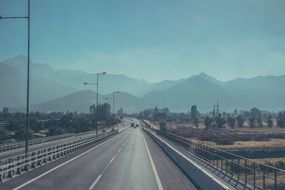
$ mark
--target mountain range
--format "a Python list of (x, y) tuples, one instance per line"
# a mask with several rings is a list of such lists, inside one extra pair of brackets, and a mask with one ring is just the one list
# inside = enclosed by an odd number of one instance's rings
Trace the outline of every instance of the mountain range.
[[(128, 112), (136, 112), (149, 107), (167, 107), (172, 111), (186, 111), (190, 109), (191, 105), (197, 105), (199, 110), (204, 111), (209, 111), (218, 100), (222, 110), (232, 110), (236, 108), (247, 109), (254, 107), (273, 111), (284, 110), (285, 106), (285, 88), (281, 85), (285, 83), (285, 75), (277, 76), (260, 76), (248, 79), (240, 78), (228, 81), (221, 81), (204, 73), (184, 79), (176, 80), (172, 81), (168, 80), (152, 83), (142, 80), (128, 77), (124, 75), (119, 75), (109, 74), (100, 76), (99, 97), (100, 103), (109, 101), (112, 106), (112, 92), (119, 90), (122, 93), (116, 94), (116, 108), (123, 108)], [(31, 109), (34, 111), (68, 111), (88, 112), (88, 107), (96, 101), (96, 86), (88, 85), (83, 85), (84, 82), (96, 82), (96, 74), (70, 70), (56, 70), (47, 64), (31, 63)], [(26, 81), (26, 67), (27, 59), (22, 55), (0, 62), (0, 106), (21, 109), (25, 107)]]

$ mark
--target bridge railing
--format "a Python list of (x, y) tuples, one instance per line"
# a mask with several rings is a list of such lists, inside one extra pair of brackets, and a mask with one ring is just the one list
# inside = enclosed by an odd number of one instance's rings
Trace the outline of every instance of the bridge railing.
[[(64, 138), (72, 137), (75, 134), (69, 133), (66, 134), (53, 136), (48, 137), (44, 137), (30, 140), (29, 143), (30, 146), (33, 145), (42, 143), (56, 140)], [(14, 142), (2, 144), (0, 144), (0, 153), (3, 152), (9, 151), (25, 147), (25, 141), (17, 141), (19, 142)]]
[(267, 165), (263, 163), (234, 154), (210, 145), (205, 144), (201, 142), (184, 138), (171, 133), (159, 130), (155, 130), (158, 134), (169, 139), (173, 141), (181, 147), (186, 150), (191, 152), (201, 158), (205, 162), (224, 174), (236, 180), (238, 184), (242, 184), (248, 189), (258, 189), (285, 190), (285, 171), (272, 166)]
[(104, 133), (97, 135), (90, 136), (77, 140), (70, 141), (62, 144), (34, 151), (27, 154), (23, 154), (9, 158), (4, 159), (0, 161), (0, 182), (3, 182), (16, 176), (29, 171), (43, 165), (62, 157), (63, 157), (83, 148), (95, 142), (105, 138), (109, 137), (118, 133), (118, 131), (109, 131), (111, 132)]

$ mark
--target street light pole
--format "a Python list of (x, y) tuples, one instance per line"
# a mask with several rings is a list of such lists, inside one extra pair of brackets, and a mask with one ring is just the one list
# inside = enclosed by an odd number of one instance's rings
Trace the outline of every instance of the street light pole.
[[(96, 96), (96, 114), (98, 114), (98, 110), (99, 100), (98, 101), (99, 97), (98, 99), (99, 95), (99, 92), (98, 94), (99, 88), (99, 75), (101, 74), (97, 73), (97, 80), (96, 85), (97, 83), (96, 87), (97, 85)], [(97, 123), (96, 121), (96, 136), (98, 134), (98, 130)]]
[(28, 48), (27, 52), (28, 56), (27, 73), (27, 90), (26, 111), (26, 136), (25, 149), (25, 153), (28, 153), (29, 137), (29, 105), (30, 97), (29, 99), (30, 91), (30, 0), (28, 0)]
[[(108, 74), (105, 72), (101, 72), (103, 73), (97, 73), (96, 76), (96, 83), (90, 83), (86, 82), (82, 84), (87, 85), (96, 85), (97, 88), (96, 93), (96, 114), (98, 114), (98, 110), (99, 100), (98, 101), (99, 97), (99, 76), (104, 74)], [(96, 123), (96, 136), (98, 133), (98, 128)]]
[(29, 113), (30, 89), (30, 25), (31, 21), (30, 10), (30, 0), (27, 0), (28, 4), (28, 16), (14, 16), (16, 17), (10, 16), (6, 17), (0, 16), (0, 20), (11, 19), (27, 19), (28, 23), (27, 32), (28, 33), (27, 36), (27, 82), (26, 107), (26, 127), (25, 132), (26, 130), (25, 148), (25, 153), (28, 153), (29, 137)]

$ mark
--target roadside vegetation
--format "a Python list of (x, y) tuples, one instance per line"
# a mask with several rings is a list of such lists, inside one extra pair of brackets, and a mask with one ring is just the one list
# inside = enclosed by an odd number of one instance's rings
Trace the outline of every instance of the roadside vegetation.
[[(78, 133), (90, 131), (110, 126), (118, 121), (111, 113), (109, 104), (98, 105), (98, 114), (96, 114), (96, 108), (94, 105), (90, 106), (90, 114), (84, 113), (70, 112), (60, 113), (62, 112), (42, 113), (38, 112), (30, 113), (30, 126), (29, 135), (31, 139), (36, 138), (48, 136), (59, 135), (69, 133)], [(21, 112), (11, 113), (5, 107), (1, 113), (0, 111), (0, 143), (9, 142), (15, 140), (17, 141), (25, 139), (26, 114)]]

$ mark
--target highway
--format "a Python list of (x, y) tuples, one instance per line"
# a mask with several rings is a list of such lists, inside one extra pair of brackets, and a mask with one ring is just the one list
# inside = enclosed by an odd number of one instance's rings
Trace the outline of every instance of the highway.
[(80, 189), (92, 190), (90, 189), (125, 190), (131, 189), (134, 190), (152, 190), (173, 189), (194, 190), (196, 188), (180, 170), (166, 155), (151, 138), (144, 133), (140, 128), (129, 128), (113, 137), (89, 146), (77, 152), (62, 158), (17, 177), (0, 184), (0, 190), (11, 189), (36, 190), (41, 189), (41, 190), (62, 189), (75, 190)]

